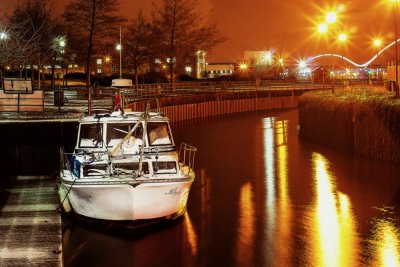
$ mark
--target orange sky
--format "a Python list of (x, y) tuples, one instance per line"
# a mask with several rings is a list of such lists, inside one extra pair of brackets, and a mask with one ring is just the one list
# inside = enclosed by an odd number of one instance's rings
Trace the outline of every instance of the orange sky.
[[(206, 15), (208, 23), (215, 23), (228, 40), (212, 50), (208, 57), (208, 61), (223, 61), (241, 59), (244, 50), (263, 50), (272, 49), (277, 54), (284, 54), (293, 59), (304, 58), (322, 53), (341, 53), (359, 63), (363, 63), (375, 54), (375, 50), (371, 45), (373, 37), (380, 36), (386, 44), (394, 40), (393, 12), (390, 6), (390, 0), (357, 0), (336, 2), (330, 1), (289, 0), (199, 0), (199, 8)], [(325, 39), (320, 38), (316, 32), (317, 23), (324, 19), (325, 10), (336, 7), (341, 3), (345, 8), (338, 19), (334, 30), (327, 34)], [(121, 0), (121, 14), (127, 17), (133, 17), (136, 11), (141, 8), (149, 15), (151, 11), (151, 0)], [(335, 41), (337, 33), (344, 30), (349, 34), (349, 40), (344, 48)], [(19, 1), (17, 0), (0, 0), (0, 10), (8, 10)], [(56, 0), (57, 6), (63, 6), (66, 1)], [(389, 53), (381, 57), (390, 57)], [(156, 4), (161, 0), (155, 0)]]

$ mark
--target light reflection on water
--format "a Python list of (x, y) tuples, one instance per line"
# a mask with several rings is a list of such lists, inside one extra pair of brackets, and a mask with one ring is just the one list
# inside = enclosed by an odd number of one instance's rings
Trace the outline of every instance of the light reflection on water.
[(152, 230), (141, 236), (128, 237), (112, 236), (86, 230), (76, 226), (67, 230), (64, 236), (66, 266), (79, 266), (91, 262), (92, 266), (108, 266), (112, 263), (123, 266), (400, 266), (399, 208), (400, 204), (400, 168), (394, 165), (361, 159), (306, 143), (297, 136), (297, 111), (288, 111), (277, 113), (245, 115), (217, 120), (208, 120), (175, 125), (174, 136), (178, 143), (182, 140), (199, 148), (196, 164), (196, 180), (190, 193), (188, 214), (178, 223)]
[(357, 260), (359, 252), (359, 243), (351, 209), (351, 202), (346, 194), (337, 191), (335, 178), (329, 170), (327, 159), (317, 153), (313, 153), (312, 161), (314, 170), (313, 175), (315, 183), (315, 200), (314, 207), (310, 211), (310, 218), (313, 232), (309, 234), (314, 237), (310, 241), (312, 255), (309, 260), (311, 262), (315, 261), (318, 266), (352, 266), (357, 265)]

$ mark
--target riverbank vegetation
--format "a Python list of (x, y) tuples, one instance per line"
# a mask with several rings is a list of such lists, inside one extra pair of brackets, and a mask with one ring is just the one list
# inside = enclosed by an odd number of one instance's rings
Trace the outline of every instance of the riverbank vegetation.
[(400, 162), (400, 99), (394, 97), (392, 92), (388, 92), (381, 89), (373, 89), (366, 87), (343, 89), (335, 90), (334, 94), (330, 90), (309, 92), (301, 96), (299, 100), (299, 116), (300, 136), (315, 142), (368, 157), (395, 162)]

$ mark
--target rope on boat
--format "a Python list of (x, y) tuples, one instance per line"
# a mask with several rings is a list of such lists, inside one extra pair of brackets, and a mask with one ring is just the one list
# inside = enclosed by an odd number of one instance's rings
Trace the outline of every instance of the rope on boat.
[(61, 170), (64, 169), (64, 162), (66, 161), (68, 165), (68, 169), (70, 173), (71, 177), (73, 180), (73, 181), (64, 198), (60, 203), (56, 209), (57, 212), (61, 212), (62, 208), (62, 207), (70, 192), (77, 179), (73, 177), (72, 171), (70, 167), (70, 163), (64, 152), (64, 150), (61, 146), (60, 150), (61, 156), (62, 154), (62, 159), (61, 161), (63, 162), (61, 168)]

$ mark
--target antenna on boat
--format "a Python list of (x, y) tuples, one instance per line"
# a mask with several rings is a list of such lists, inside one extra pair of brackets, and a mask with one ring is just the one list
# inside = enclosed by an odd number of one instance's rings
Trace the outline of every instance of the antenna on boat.
[(143, 170), (143, 165), (144, 149), (145, 139), (145, 135), (147, 135), (147, 122), (149, 117), (150, 103), (148, 102), (146, 106), (146, 110), (145, 110), (143, 127), (142, 138), (142, 145), (140, 153), (139, 162), (139, 168), (138, 173), (141, 174)]
[(157, 113), (161, 113), (160, 110), (160, 104), (158, 98), (155, 98), (157, 106), (156, 111)]

